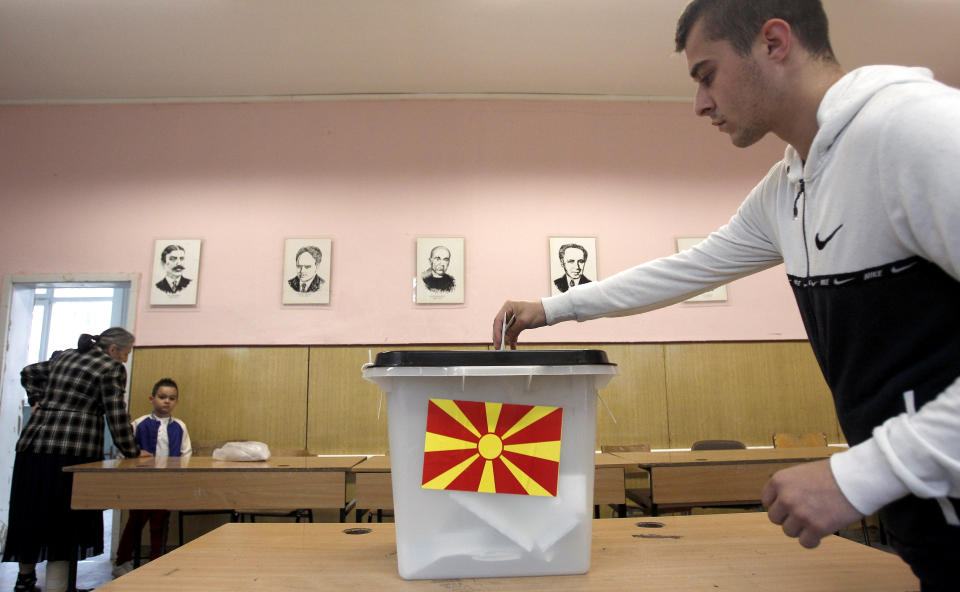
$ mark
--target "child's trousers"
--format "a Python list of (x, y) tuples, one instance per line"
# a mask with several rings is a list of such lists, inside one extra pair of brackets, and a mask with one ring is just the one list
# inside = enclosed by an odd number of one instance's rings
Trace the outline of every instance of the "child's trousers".
[(150, 561), (164, 554), (164, 532), (169, 514), (169, 510), (130, 510), (128, 519), (118, 544), (116, 560), (117, 565), (133, 559), (134, 546), (139, 544), (141, 531), (144, 524), (149, 521), (150, 527)]

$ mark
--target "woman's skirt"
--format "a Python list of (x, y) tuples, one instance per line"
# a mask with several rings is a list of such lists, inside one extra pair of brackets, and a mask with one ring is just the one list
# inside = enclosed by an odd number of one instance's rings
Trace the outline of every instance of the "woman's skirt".
[(96, 458), (67, 455), (17, 452), (12, 479), (7, 539), (2, 560), (32, 563), (47, 560), (80, 560), (103, 553), (103, 515), (101, 510), (71, 510), (70, 505), (73, 474), (62, 471), (62, 467), (101, 460)]

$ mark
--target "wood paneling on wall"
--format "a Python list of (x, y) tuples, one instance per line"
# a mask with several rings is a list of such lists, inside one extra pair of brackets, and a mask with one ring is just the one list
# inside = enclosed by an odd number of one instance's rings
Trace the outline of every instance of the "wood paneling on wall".
[(171, 377), (179, 384), (181, 397), (174, 414), (185, 422), (192, 440), (250, 440), (266, 442), (273, 448), (305, 448), (307, 440), (306, 430), (308, 347), (164, 347), (160, 348), (137, 348), (134, 355), (131, 382), (131, 416), (135, 418), (152, 410), (148, 400), (153, 384), (162, 377)]
[[(378, 386), (362, 378), (361, 366), (382, 351), (401, 350), (457, 349), (482, 350), (483, 346), (325, 346), (310, 348), (309, 397), (307, 415), (308, 450), (331, 454), (386, 453), (389, 447), (386, 397), (382, 398)], [(378, 416), (378, 408), (382, 402), (382, 408)]]
[(666, 448), (669, 444), (667, 413), (667, 396), (664, 371), (663, 344), (549, 344), (548, 349), (599, 349), (606, 352), (609, 361), (618, 365), (619, 375), (614, 377), (599, 393), (596, 434), (598, 450), (602, 445), (622, 445), (643, 443), (655, 448)]
[(663, 448), (669, 445), (669, 425), (667, 419), (668, 401), (664, 370), (663, 346), (659, 344), (636, 344), (630, 345), (612, 344), (600, 346), (587, 346), (605, 350), (610, 361), (617, 363), (620, 375), (614, 378), (599, 394), (617, 420), (615, 424), (601, 402), (597, 414), (597, 450), (602, 445), (620, 445), (644, 443), (654, 448)]
[[(376, 385), (361, 378), (361, 366), (368, 361), (368, 347), (310, 347), (309, 395), (307, 412), (308, 450), (332, 454), (362, 453), (385, 453), (388, 447), (387, 415), (385, 402), (378, 419), (378, 407), (381, 393)], [(374, 356), (380, 350), (371, 350)]]
[(665, 345), (666, 385), (669, 403), (668, 414), (671, 448), (688, 448), (694, 441), (704, 439), (738, 439), (749, 445), (772, 445), (773, 432), (825, 432), (830, 443), (843, 442), (830, 394), (808, 342), (760, 342), (756, 343), (702, 343)]
[[(154, 381), (169, 375), (181, 384), (182, 400), (175, 414), (186, 422), (194, 440), (259, 440), (276, 449), (308, 448), (313, 453), (340, 454), (386, 453), (388, 446), (386, 400), (377, 419), (380, 389), (362, 378), (361, 368), (371, 354), (394, 349), (486, 349), (482, 346), (376, 346), (222, 347), (183, 347), (137, 348), (133, 358), (131, 412), (133, 418), (150, 411), (147, 398)], [(739, 439), (749, 445), (770, 445), (773, 432), (825, 432), (830, 442), (843, 442), (831, 399), (808, 342), (776, 342), (753, 343), (571, 344), (542, 346), (550, 349), (569, 348), (604, 349), (621, 372), (599, 393), (616, 418), (615, 424), (601, 402), (597, 404), (597, 445), (646, 443), (655, 448), (685, 448), (698, 439)]]

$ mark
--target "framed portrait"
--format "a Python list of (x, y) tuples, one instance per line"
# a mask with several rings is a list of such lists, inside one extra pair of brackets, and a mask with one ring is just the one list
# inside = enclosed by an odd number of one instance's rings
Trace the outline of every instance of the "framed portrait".
[(172, 306), (195, 305), (197, 300), (201, 239), (157, 239), (155, 243), (153, 260), (152, 285), (150, 291), (150, 304), (156, 306)]
[(464, 285), (465, 279), (464, 256), (464, 239), (449, 237), (445, 238), (421, 237), (416, 239), (415, 271), (416, 275), (416, 304), (455, 304), (464, 302)]
[[(725, 302), (727, 299), (726, 285), (722, 285), (710, 291), (698, 295), (686, 300), (685, 302)], [(707, 237), (681, 237), (676, 239), (677, 253), (692, 247)]]
[(596, 237), (550, 237), (548, 246), (550, 266), (550, 295), (556, 295), (567, 291), (571, 288), (597, 280), (597, 267)]
[(289, 238), (284, 241), (282, 292), (282, 304), (328, 304), (330, 300), (332, 239), (328, 238)]

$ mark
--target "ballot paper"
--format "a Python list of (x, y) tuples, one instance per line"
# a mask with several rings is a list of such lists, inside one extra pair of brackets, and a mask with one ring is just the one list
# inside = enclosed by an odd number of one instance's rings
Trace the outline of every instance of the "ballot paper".
[(562, 538), (584, 520), (588, 507), (585, 497), (586, 488), (583, 475), (559, 475), (559, 496), (550, 498), (504, 494), (491, 494), (450, 491), (450, 498), (455, 502), (527, 552), (546, 553)]
[[(460, 524), (459, 528), (441, 532), (430, 532), (417, 525), (405, 544), (398, 548), (404, 578), (453, 577), (476, 577), (470, 570), (478, 570), (478, 563), (497, 564), (496, 570), (509, 572), (513, 564), (518, 574), (534, 568), (548, 574), (552, 571), (547, 566), (552, 563), (574, 563), (577, 558), (567, 557), (572, 553), (579, 555), (579, 548), (562, 542), (564, 538), (589, 522), (584, 478), (580, 475), (561, 475), (558, 497), (539, 497), (518, 495), (452, 491), (445, 492), (445, 499), (454, 503), (439, 502), (436, 510), (447, 518), (440, 521), (447, 524)], [(590, 534), (588, 529), (580, 534), (589, 538)]]

